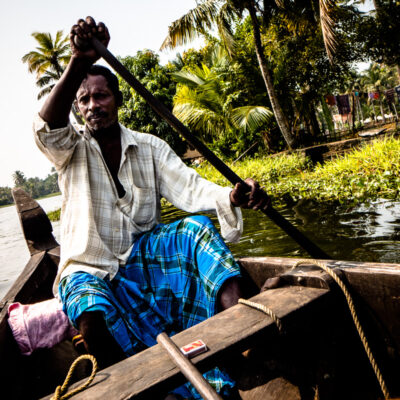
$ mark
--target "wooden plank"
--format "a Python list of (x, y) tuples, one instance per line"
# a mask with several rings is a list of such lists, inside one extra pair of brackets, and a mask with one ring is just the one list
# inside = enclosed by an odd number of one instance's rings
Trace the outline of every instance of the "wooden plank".
[(31, 255), (35, 254), (42, 251), (51, 249), (58, 246), (58, 245), (52, 233), (53, 229), (50, 221), (46, 214), (39, 204), (28, 195), (25, 191), (20, 188), (15, 188), (12, 192), (26, 242)]
[[(280, 275), (291, 270), (298, 261), (304, 261), (304, 258), (265, 257), (243, 257), (238, 260), (253, 280), (254, 280), (260, 288), (265, 281), (265, 280), (271, 277)], [(357, 274), (364, 273), (373, 276), (370, 274), (387, 275), (398, 275), (400, 278), (400, 264), (392, 263), (384, 263), (364, 262), (352, 261), (330, 260), (316, 260), (326, 264), (332, 268), (340, 268), (346, 275), (355, 273)], [(309, 259), (310, 263), (315, 260)]]
[[(395, 353), (400, 359), (400, 318), (395, 317), (400, 315), (400, 264), (331, 260), (325, 261), (329, 267), (340, 270), (348, 287), (358, 303), (358, 310), (364, 314), (364, 324), (376, 331), (382, 342), (386, 342), (388, 353)], [(281, 275), (290, 271), (299, 259), (263, 257), (253, 257), (239, 259), (242, 266), (259, 287), (270, 277)]]
[[(185, 380), (180, 372), (160, 345), (156, 345), (136, 355), (99, 372), (91, 386), (83, 392), (74, 396), (74, 399), (101, 399), (108, 398), (116, 400), (155, 398), (155, 393), (164, 393), (182, 384)], [(201, 339), (207, 344), (209, 351), (196, 357), (191, 361), (203, 372), (214, 366), (234, 351), (243, 351), (258, 342), (268, 341), (268, 335), (276, 335), (277, 328), (270, 318), (259, 311), (251, 309), (244, 305), (237, 305), (197, 325), (178, 334), (173, 337), (174, 342), (180, 347), (197, 339)], [(316, 304), (329, 293), (329, 290), (299, 287), (286, 287), (263, 292), (251, 299), (273, 309), (283, 322), (303, 313), (310, 307)], [(73, 386), (81, 384), (83, 381)]]
[[(30, 281), (33, 275), (38, 267), (43, 261), (46, 255), (45, 251), (44, 252), (37, 253), (30, 258), (27, 264), (22, 272), (3, 298), (0, 302), (0, 312), (10, 303), (15, 301), (15, 299), (21, 291), (26, 285), (30, 285)], [(0, 321), (3, 314), (1, 312), (0, 317)]]

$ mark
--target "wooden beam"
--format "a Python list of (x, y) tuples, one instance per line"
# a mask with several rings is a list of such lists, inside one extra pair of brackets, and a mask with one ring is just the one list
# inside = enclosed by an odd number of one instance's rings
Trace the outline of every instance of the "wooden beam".
[[(73, 399), (82, 400), (111, 398), (115, 400), (142, 399), (156, 398), (156, 393), (165, 393), (182, 384), (186, 380), (159, 344), (151, 348), (99, 372), (91, 386), (81, 393), (77, 394)], [(277, 329), (274, 323), (269, 317), (257, 310), (239, 304), (197, 325), (178, 334), (173, 337), (174, 342), (180, 347), (200, 338), (206, 343), (209, 351), (191, 359), (200, 371), (205, 372), (233, 354), (231, 353), (244, 351), (260, 342), (267, 342), (268, 338), (277, 334)], [(310, 308), (326, 296), (329, 291), (324, 289), (297, 287), (285, 287), (264, 292), (251, 299), (265, 305), (274, 311), (283, 323), (311, 311)], [(82, 381), (72, 387), (80, 385)]]
[[(328, 267), (335, 268), (342, 273), (343, 278), (351, 292), (357, 302), (357, 310), (364, 313), (364, 324), (368, 327), (380, 331), (381, 341), (387, 342), (388, 352), (396, 353), (400, 359), (400, 318), (393, 317), (400, 315), (400, 264), (329, 260), (319, 260), (327, 263)], [(266, 279), (284, 274), (291, 270), (300, 259), (293, 258), (265, 257), (250, 257), (240, 259), (239, 262), (257, 286), (261, 287)]]
[(25, 239), (31, 256), (39, 252), (52, 249), (58, 246), (58, 245), (52, 233), (53, 229), (50, 221), (46, 214), (39, 204), (28, 195), (25, 191), (20, 188), (14, 188), (12, 192), (18, 214)]

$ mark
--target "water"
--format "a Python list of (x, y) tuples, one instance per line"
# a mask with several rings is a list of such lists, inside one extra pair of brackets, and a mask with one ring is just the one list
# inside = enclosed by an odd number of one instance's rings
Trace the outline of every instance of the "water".
[[(29, 254), (19, 221), (15, 206), (0, 208), (0, 299), (5, 295), (7, 291), (23, 269), (29, 259)], [(61, 207), (61, 196), (56, 196), (37, 201), (46, 212), (52, 211)], [(57, 238), (59, 234), (59, 222), (53, 223), (53, 232)]]
[[(354, 207), (321, 205), (311, 202), (302, 202), (291, 208), (280, 209), (281, 214), (297, 227), (334, 259), (360, 261), (391, 262), (400, 263), (400, 202), (395, 202), (384, 200), (380, 200), (369, 204), (364, 204)], [(235, 257), (254, 256), (297, 257), (308, 257), (307, 253), (261, 213), (250, 210), (244, 210), (244, 233), (239, 244), (228, 244)], [(29, 259), (29, 254), (21, 230), (17, 214), (14, 206), (0, 209), (0, 299), (4, 296), (6, 292), (18, 276)], [(171, 207), (163, 209), (163, 222), (171, 222), (188, 214)], [(38, 201), (47, 212), (59, 208), (62, 199), (58, 196)], [(56, 239), (59, 232), (58, 223), (53, 223)], [(218, 225), (215, 217), (211, 216), (214, 222)]]
[[(400, 203), (386, 200), (380, 200), (367, 204), (363, 204), (355, 207), (326, 205), (307, 201), (300, 202), (292, 208), (278, 209), (282, 215), (334, 259), (344, 260), (400, 263)], [(244, 231), (239, 244), (228, 244), (235, 257), (254, 256), (291, 257), (311, 257), (268, 218), (261, 213), (250, 210), (244, 210)], [(164, 215), (164, 221), (169, 222), (185, 214), (176, 210), (168, 210)], [(216, 218), (212, 216), (213, 221), (217, 224)]]

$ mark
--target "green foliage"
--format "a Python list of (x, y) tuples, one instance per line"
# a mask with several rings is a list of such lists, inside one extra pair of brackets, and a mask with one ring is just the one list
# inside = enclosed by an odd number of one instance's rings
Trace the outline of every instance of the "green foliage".
[[(153, 134), (165, 140), (178, 154), (182, 154), (186, 149), (186, 145), (166, 122), (156, 115), (142, 97), (137, 94), (125, 81), (120, 78), (120, 87), (123, 94), (123, 104), (119, 111), (119, 121), (127, 127), (133, 130)], [(153, 52), (149, 50), (138, 51), (135, 57), (128, 56), (120, 60), (129, 71), (159, 100), (168, 108), (172, 110), (172, 100), (175, 93), (175, 85), (169, 73), (176, 69), (172, 63), (164, 67), (159, 64), (159, 57)]]
[(47, 213), (47, 215), (52, 222), (59, 221), (61, 216), (61, 209), (56, 209), (58, 210), (51, 211)]
[(249, 105), (235, 106), (242, 90), (235, 83), (235, 77), (241, 74), (237, 64), (231, 62), (223, 48), (216, 42), (207, 45), (207, 52), (203, 56), (204, 61), (201, 66), (190, 64), (183, 67), (180, 71), (171, 74), (179, 84), (174, 100), (174, 114), (194, 132), (209, 144), (216, 152), (225, 154), (225, 156), (237, 157), (256, 141), (260, 138), (260, 131), (269, 124), (273, 115), (269, 109), (263, 106)]
[[(246, 160), (235, 165), (230, 164), (231, 168), (242, 178), (251, 177), (259, 181), (272, 198), (275, 204), (296, 202), (301, 199), (312, 199), (318, 201), (353, 203), (382, 198), (400, 200), (400, 139), (387, 139), (369, 144), (342, 157), (327, 162), (323, 165), (318, 164), (314, 170), (309, 160), (299, 155), (281, 156)], [(196, 170), (204, 177), (221, 185), (230, 185), (209, 163), (204, 163)]]
[(7, 187), (0, 187), (0, 206), (8, 205), (13, 203), (13, 198), (11, 192), (11, 188)]
[(383, 62), (391, 66), (400, 66), (400, 4), (398, 1), (384, 0), (379, 0), (374, 3), (377, 7), (375, 11), (364, 17), (362, 24), (358, 27), (357, 32), (364, 44), (363, 50), (369, 58), (379, 63)]
[[(53, 166), (51, 171), (44, 180), (37, 177), (31, 178), (26, 178), (23, 172), (17, 171), (13, 174), (13, 178), (15, 187), (20, 187), (28, 193), (31, 197), (36, 198), (42, 197), (59, 192), (58, 181), (58, 175)], [(10, 192), (9, 203), (3, 203), (8, 204), (12, 203), (11, 189)], [(0, 188), (1, 189), (8, 189), (6, 188)]]
[(22, 57), (22, 61), (28, 64), (28, 69), (30, 73), (36, 73), (36, 85), (41, 89), (38, 95), (38, 99), (49, 93), (61, 76), (70, 59), (69, 36), (64, 36), (62, 31), (59, 30), (53, 40), (52, 34), (45, 32), (36, 32), (32, 33), (32, 37), (37, 41), (38, 45), (35, 50), (28, 53)]
[[(270, 185), (275, 183), (298, 175), (303, 171), (311, 169), (311, 164), (309, 160), (301, 155), (295, 153), (290, 155), (265, 157), (259, 158), (249, 158), (236, 163), (231, 162), (227, 162), (228, 166), (236, 173), (243, 178), (251, 177), (257, 180), (262, 185)], [(205, 162), (195, 169), (204, 178), (223, 186), (230, 186), (229, 182), (208, 162)]]

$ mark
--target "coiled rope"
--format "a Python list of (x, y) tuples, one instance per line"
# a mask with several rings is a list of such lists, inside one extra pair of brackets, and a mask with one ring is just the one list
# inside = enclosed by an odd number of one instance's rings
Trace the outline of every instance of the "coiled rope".
[[(97, 372), (98, 367), (96, 359), (91, 355), (85, 354), (78, 357), (72, 364), (62, 386), (57, 387), (53, 396), (50, 400), (65, 400), (84, 390), (90, 385), (94, 378)], [(91, 361), (92, 365), (92, 372), (90, 376), (84, 384), (71, 391), (64, 394), (67, 390), (74, 371), (78, 363), (85, 359)]]
[(278, 316), (275, 314), (273, 310), (265, 306), (265, 305), (254, 302), (241, 298), (237, 301), (241, 304), (243, 304), (256, 309), (263, 312), (269, 316), (275, 323), (277, 325), (278, 329), (281, 333), (283, 332), (283, 328), (282, 323)]
[[(307, 265), (313, 264), (317, 266), (329, 274), (338, 285), (342, 291), (345, 297), (354, 323), (368, 358), (376, 376), (385, 399), (390, 399), (389, 392), (380, 370), (370, 348), (363, 329), (362, 328), (356, 312), (353, 300), (347, 288), (341, 279), (334, 270), (321, 262), (317, 260), (304, 259), (296, 262), (292, 269), (294, 269), (300, 265), (308, 264)], [(282, 325), (281, 321), (272, 310), (261, 304), (253, 302), (243, 299), (239, 299), (239, 303), (244, 304), (261, 311), (270, 316), (277, 325), (279, 330), (282, 331)]]

